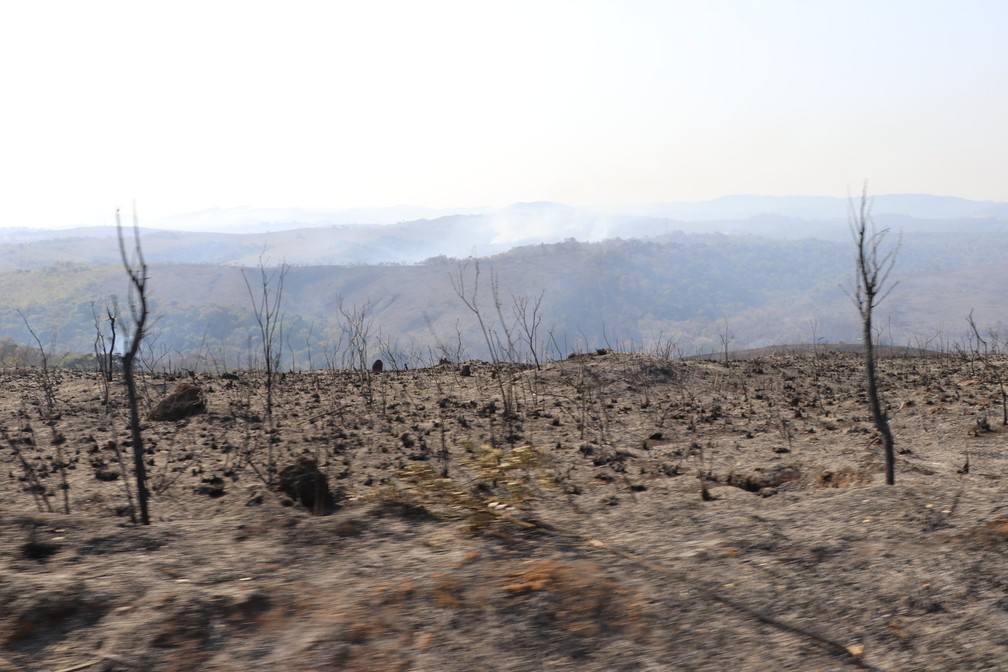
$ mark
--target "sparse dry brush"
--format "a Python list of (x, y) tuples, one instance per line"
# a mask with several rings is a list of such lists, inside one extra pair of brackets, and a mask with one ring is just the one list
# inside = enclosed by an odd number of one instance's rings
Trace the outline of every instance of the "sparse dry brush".
[(387, 669), (752, 669), (885, 669), (1008, 669), (1003, 568), (1008, 532), (1002, 483), (1008, 472), (1002, 434), (1008, 421), (1003, 338), (993, 327), (984, 335), (969, 313), (965, 345), (938, 353), (881, 347), (875, 311), (890, 289), (895, 250), (887, 252), (865, 191), (849, 213), (857, 254), (853, 298), (862, 322), (861, 350), (834, 350), (813, 332), (811, 347), (741, 351), (726, 315), (717, 326), (721, 349), (708, 358), (684, 359), (681, 347), (659, 334), (652, 349), (616, 338), (597, 349), (582, 332), (572, 354), (564, 334), (542, 328), (544, 294), (504, 296), (496, 270), (482, 288), (479, 261), (463, 261), (449, 280), (486, 349), (486, 361), (466, 360), (462, 323), (453, 342), (422, 351), (376, 326), (371, 302), (329, 301), (341, 322), (323, 336), (326, 369), (298, 373), (288, 334), (291, 371), (283, 371), (285, 264), (243, 275), (254, 319), (247, 371), (210, 370), (210, 349), (200, 351), (201, 369), (158, 342), (136, 215), (130, 245), (116, 214), (120, 258), (129, 280), (128, 313), (121, 316), (115, 296), (94, 317), (94, 373), (60, 370), (22, 313), (40, 356), (40, 366), (0, 371), (0, 443), (9, 487), (0, 489), (0, 669), (219, 669)]
[(540, 489), (554, 485), (547, 469), (544, 452), (526, 444), (505, 450), (486, 445), (478, 447), (465, 444), (467, 458), (459, 463), (452, 477), (439, 474), (430, 463), (425, 462), (406, 466), (400, 474), (403, 484), (388, 487), (376, 496), (381, 501), (418, 508), (434, 509), (435, 513), (464, 518), (472, 531), (481, 531), (494, 522), (511, 523), (533, 528), (537, 524), (527, 519), (534, 507), (536, 496)]
[[(902, 487), (880, 488), (886, 474), (860, 375), (860, 352), (732, 353), (730, 361), (684, 360), (606, 352), (528, 366), (465, 362), (376, 374), (386, 402), (368, 403), (359, 371), (333, 370), (277, 375), (273, 426), (264, 419), (265, 379), (254, 373), (136, 372), (154, 398), (139, 404), (155, 526), (120, 526), (132, 507), (124, 504), (120, 450), (132, 448), (124, 390), (110, 389), (107, 408), (93, 374), (65, 372), (57, 387), (62, 445), (19, 399), (39, 386), (38, 378), (5, 370), (7, 434), (0, 445), (10, 464), (0, 494), (0, 600), (12, 619), (48, 623), (45, 637), (40, 628), (16, 630), (0, 658), (63, 669), (111, 654), (135, 666), (163, 669), (166, 658), (219, 669), (276, 669), (295, 659), (317, 667), (459, 669), (458, 656), (481, 668), (529, 669), (546, 659), (587, 669), (610, 669), (615, 661), (658, 669), (745, 668), (752, 655), (773, 668), (864, 666), (926, 669), (997, 668), (1008, 656), (993, 634), (1004, 593), (998, 571), (1005, 546), (1003, 496), (997, 486), (1006, 470), (999, 423), (976, 433), (977, 420), (1001, 407), (997, 380), (963, 357), (878, 357), (890, 419), (908, 451), (895, 454)], [(200, 388), (204, 413), (155, 421), (150, 411), (181, 385)], [(77, 585), (65, 611), (53, 610), (52, 593), (33, 590), (46, 577), (73, 572)], [(289, 467), (293, 490), (270, 489), (264, 469), (271, 441), (279, 478)], [(501, 370), (517, 390), (510, 422), (498, 395)], [(66, 464), (69, 489), (61, 492), (59, 444)], [(61, 508), (66, 491), (72, 516), (49, 514)], [(143, 572), (129, 561), (143, 555)]]

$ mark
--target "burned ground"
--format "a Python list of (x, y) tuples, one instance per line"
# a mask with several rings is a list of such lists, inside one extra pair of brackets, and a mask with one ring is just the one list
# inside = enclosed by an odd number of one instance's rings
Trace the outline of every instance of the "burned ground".
[[(896, 487), (883, 486), (883, 458), (868, 414), (858, 354), (818, 351), (730, 361), (681, 361), (612, 353), (576, 357), (534, 368), (446, 365), (416, 371), (287, 373), (277, 383), (274, 415), (266, 418), (261, 373), (184, 376), (201, 391), (206, 411), (177, 421), (145, 421), (152, 526), (133, 525), (127, 491), (131, 446), (125, 403), (114, 386), (107, 407), (96, 375), (60, 373), (51, 416), (37, 370), (3, 371), (0, 513), (0, 670), (222, 670), (327, 669), (367, 670), (684, 670), (1003, 669), (1008, 667), (1008, 511), (1002, 399), (993, 363), (946, 356), (882, 359), (883, 390), (897, 441)], [(142, 387), (148, 412), (182, 380), (147, 374)], [(280, 485), (285, 468), (298, 485), (284, 492)]]

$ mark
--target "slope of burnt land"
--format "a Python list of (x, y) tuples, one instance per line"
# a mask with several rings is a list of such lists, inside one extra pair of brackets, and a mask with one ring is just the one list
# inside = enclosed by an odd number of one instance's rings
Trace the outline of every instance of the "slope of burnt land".
[(143, 376), (145, 414), (184, 384), (192, 416), (144, 422), (152, 526), (131, 523), (132, 449), (124, 400), (116, 380), (108, 394), (94, 375), (60, 372), (48, 390), (38, 370), (4, 370), (0, 407), (4, 485), (0, 490), (0, 670), (243, 670), (310, 669), (385, 670), (617, 670), (1002, 669), (1008, 666), (1008, 538), (1001, 360), (923, 356), (882, 359), (883, 388), (899, 450), (894, 488), (883, 485), (883, 458), (868, 414), (857, 353), (779, 353), (726, 362), (671, 360), (611, 353), (575, 357), (538, 368), (471, 362), (410, 371), (286, 373), (276, 381), (274, 416), (266, 417), (262, 374)]

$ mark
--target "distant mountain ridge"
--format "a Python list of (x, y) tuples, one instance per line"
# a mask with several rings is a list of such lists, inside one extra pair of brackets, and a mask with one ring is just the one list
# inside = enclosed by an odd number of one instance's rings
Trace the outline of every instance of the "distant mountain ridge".
[[(292, 367), (329, 357), (342, 337), (339, 305), (369, 305), (387, 347), (429, 354), (460, 348), (483, 358), (486, 340), (452, 288), (453, 279), (478, 256), (484, 270), (480, 286), (481, 304), (497, 321), (512, 320), (512, 301), (542, 296), (543, 336), (553, 356), (600, 347), (646, 348), (673, 341), (687, 354), (713, 352), (728, 327), (738, 349), (824, 340), (857, 342), (859, 325), (845, 289), (853, 280), (853, 257), (845, 199), (738, 197), (706, 203), (711, 219), (685, 219), (702, 213), (676, 212), (676, 204), (635, 212), (591, 209), (550, 202), (517, 203), (504, 208), (378, 224), (329, 223), (325, 214), (274, 210), (263, 216), (297, 218), (296, 228), (246, 232), (198, 232), (142, 228), (142, 245), (149, 266), (159, 357), (210, 349), (236, 366), (248, 358), (254, 322), (242, 272), (285, 262), (292, 266), (284, 296), (284, 345)], [(888, 345), (934, 348), (963, 338), (965, 316), (975, 307), (977, 324), (1003, 332), (1008, 308), (1008, 217), (1005, 204), (932, 196), (892, 195), (875, 199), (876, 222), (902, 235), (894, 276), (899, 282), (881, 313)], [(29, 342), (19, 308), (52, 348), (86, 353), (94, 344), (94, 314), (110, 296), (128, 297), (114, 226), (55, 231), (0, 229), (0, 337)], [(491, 289), (501, 287), (499, 313)], [(259, 217), (244, 209), (235, 217)]]
[[(499, 337), (501, 320), (512, 321), (514, 299), (542, 296), (540, 346), (553, 357), (596, 348), (645, 349), (675, 342), (684, 355), (716, 352), (727, 326), (735, 351), (784, 343), (857, 342), (860, 335), (856, 312), (844, 291), (854, 279), (851, 241), (792, 240), (676, 233), (667, 240), (614, 240), (598, 243), (564, 242), (520, 247), (480, 260), (479, 303)], [(318, 365), (344, 345), (340, 306), (368, 305), (374, 319), (373, 346), (438, 358), (449, 351), (464, 350), (471, 356), (487, 358), (484, 335), (453, 289), (452, 281), (463, 270), (472, 288), (475, 262), (435, 256), (424, 263), (404, 265), (308, 265), (290, 268), (284, 291), (284, 366)], [(882, 345), (942, 349), (965, 342), (965, 316), (972, 311), (986, 338), (988, 327), (1004, 332), (1008, 301), (1002, 289), (1008, 282), (1008, 232), (985, 234), (910, 234), (904, 237), (893, 276), (898, 283), (879, 311)], [(185, 264), (151, 262), (149, 269), (153, 314), (152, 357), (211, 353), (229, 366), (244, 365), (256, 334), (243, 269), (257, 279), (259, 270), (205, 262)], [(89, 352), (94, 340), (94, 314), (114, 294), (123, 306), (127, 295), (123, 269), (118, 262), (104, 265), (63, 264), (0, 272), (0, 337), (30, 343), (19, 309), (26, 313), (37, 332), (53, 351)], [(495, 310), (494, 286), (500, 288), (501, 312)], [(512, 324), (511, 334), (521, 339), (521, 330)]]
[[(160, 263), (207, 263), (244, 266), (256, 266), (260, 259), (297, 265), (416, 263), (435, 256), (463, 257), (495, 255), (521, 245), (557, 243), (569, 239), (592, 243), (615, 238), (667, 240), (684, 234), (753, 236), (767, 238), (848, 241), (847, 199), (828, 197), (731, 196), (700, 203), (643, 205), (610, 211), (550, 202), (516, 203), (500, 209), (472, 209), (463, 213), (399, 207), (327, 213), (296, 209), (262, 210), (247, 208), (212, 210), (142, 224), (143, 245), (149, 261)], [(951, 231), (997, 232), (1008, 230), (1008, 203), (925, 195), (885, 195), (874, 199), (874, 213), (879, 226), (919, 233)], [(63, 230), (0, 229), (0, 270), (33, 268), (54, 263), (118, 263), (114, 226), (98, 226)], [(421, 212), (431, 216), (387, 221)]]
[[(381, 226), (458, 216), (481, 216), (491, 220), (540, 218), (549, 219), (565, 218), (603, 220), (634, 218), (668, 219), (689, 223), (744, 220), (769, 216), (814, 221), (846, 221), (848, 198), (826, 196), (786, 196), (730, 195), (704, 201), (656, 203), (600, 207), (584, 207), (549, 201), (519, 202), (500, 208), (481, 206), (442, 208), (404, 205), (383, 207), (365, 207), (331, 211), (300, 208), (259, 208), (247, 207), (215, 208), (157, 218), (141, 218), (141, 223), (148, 228), (175, 231), (245, 234), (273, 232), (304, 228), (352, 226)], [(1008, 219), (1008, 202), (973, 200), (958, 197), (927, 194), (886, 194), (873, 197), (875, 215), (901, 215), (921, 219)], [(60, 237), (76, 232), (99, 230), (110, 226), (111, 214), (108, 223), (58, 229), (37, 229), (22, 227), (0, 227), (0, 241), (19, 241)]]
[[(731, 220), (770, 215), (812, 220), (845, 220), (849, 201), (845, 198), (822, 196), (779, 196), (733, 195), (696, 203), (669, 203), (627, 207), (623, 211), (654, 217), (666, 217), (690, 221)], [(957, 197), (926, 194), (887, 194), (873, 197), (873, 211), (877, 216), (902, 215), (921, 219), (1008, 218), (1008, 202), (971, 200)]]

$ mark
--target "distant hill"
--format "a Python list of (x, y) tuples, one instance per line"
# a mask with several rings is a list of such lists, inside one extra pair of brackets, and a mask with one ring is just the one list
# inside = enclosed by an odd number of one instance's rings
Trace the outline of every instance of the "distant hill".
[[(673, 203), (645, 205), (619, 209), (624, 212), (652, 217), (664, 217), (688, 221), (738, 220), (768, 215), (816, 221), (823, 220), (845, 220), (849, 201), (845, 198), (806, 196), (756, 196), (734, 195), (696, 203)], [(1008, 218), (1008, 202), (976, 201), (955, 197), (924, 194), (888, 194), (874, 197), (874, 213), (878, 216), (901, 215), (922, 219)]]
[(469, 208), (441, 209), (404, 205), (378, 208), (358, 208), (333, 212), (325, 211), (315, 211), (299, 208), (275, 209), (247, 208), (217, 208), (163, 218), (151, 223), (156, 228), (171, 230), (228, 233), (262, 233), (304, 228), (339, 226), (373, 226), (436, 218), (461, 214), (481, 214), (492, 210), (488, 208)]
[[(612, 212), (547, 202), (520, 203), (496, 210), (482, 210), (377, 224), (389, 218), (419, 212), (410, 208), (359, 210), (336, 213), (316, 213), (300, 210), (268, 210), (239, 209), (207, 211), (160, 222), (186, 229), (198, 227), (222, 232), (168, 230), (153, 227), (142, 229), (144, 248), (151, 263), (204, 263), (243, 266), (256, 265), (260, 258), (297, 265), (415, 263), (440, 255), (452, 257), (491, 256), (519, 246), (563, 241), (598, 242), (617, 238), (672, 241), (690, 234), (745, 236), (778, 239), (818, 239), (849, 243), (846, 199), (823, 197), (732, 196), (701, 203), (636, 206)], [(886, 195), (874, 199), (877, 225), (909, 233), (958, 233), (967, 236), (1008, 232), (1008, 204), (926, 195)], [(0, 228), (0, 270), (29, 269), (56, 263), (118, 264), (118, 250), (113, 227), (90, 227), (56, 231)]]
[[(514, 304), (542, 296), (535, 345), (540, 356), (556, 357), (600, 347), (627, 350), (666, 348), (684, 355), (719, 352), (726, 333), (732, 350), (818, 341), (855, 343), (860, 340), (856, 313), (844, 290), (853, 278), (853, 245), (848, 241), (772, 238), (675, 232), (650, 238), (587, 243), (572, 241), (521, 246), (480, 260), (478, 303), (491, 337), (506, 345), (510, 332), (517, 359), (531, 356)], [(487, 358), (485, 339), (476, 321), (452, 287), (462, 271), (468, 297), (475, 280), (475, 262), (439, 255), (416, 264), (325, 264), (292, 266), (284, 285), (284, 368), (298, 368), (342, 361), (347, 345), (340, 308), (369, 305), (369, 356), (389, 356), (399, 362), (435, 361), (445, 355)], [(965, 317), (971, 309), (980, 327), (1001, 330), (1008, 311), (1008, 232), (978, 221), (944, 233), (905, 228), (893, 277), (899, 284), (876, 315), (883, 344), (940, 349), (965, 339)], [(239, 249), (231, 238), (144, 232), (155, 320), (145, 352), (146, 362), (177, 363), (197, 357), (236, 368), (256, 358), (256, 331), (243, 271), (256, 283), (261, 243), (243, 237), (245, 266), (213, 261), (221, 251)], [(124, 313), (127, 305), (126, 280), (115, 254), (104, 250), (108, 263), (67, 263), (42, 265), (42, 247), (26, 246), (40, 255), (33, 267), (0, 271), (0, 336), (28, 343), (28, 334), (15, 309), (24, 309), (37, 333), (53, 351), (91, 351), (95, 333), (92, 303), (101, 311), (110, 296), (117, 295)], [(83, 238), (61, 243), (66, 254), (110, 246), (111, 239)], [(155, 258), (172, 250), (203, 254), (203, 263), (169, 263)], [(289, 243), (324, 251), (323, 242), (298, 231)], [(463, 231), (470, 218), (441, 218), (445, 230)], [(281, 256), (266, 249), (273, 262)]]
[[(516, 304), (542, 297), (533, 349), (554, 357), (592, 348), (644, 349), (660, 347), (688, 355), (721, 351), (725, 337), (733, 350), (818, 341), (857, 343), (860, 339), (856, 313), (844, 291), (853, 279), (853, 251), (846, 219), (847, 201), (839, 198), (734, 196), (706, 202), (628, 207), (611, 212), (547, 202), (519, 203), (504, 208), (449, 212), (397, 208), (324, 213), (305, 211), (239, 209), (198, 213), (174, 221), (180, 227), (220, 228), (220, 233), (142, 228), (155, 321), (147, 347), (147, 361), (174, 362), (197, 355), (233, 366), (248, 364), (256, 355), (256, 330), (243, 270), (255, 280), (259, 265), (290, 264), (284, 295), (284, 366), (294, 368), (342, 360), (347, 344), (340, 308), (368, 305), (369, 349), (401, 361), (457, 356), (489, 357), (485, 335), (454, 289), (462, 271), (468, 297), (475, 279), (473, 258), (480, 258), (479, 304), (492, 341), (507, 346), (508, 333), (518, 359), (532, 355)], [(880, 339), (893, 346), (939, 349), (964, 338), (968, 311), (1000, 341), (1008, 304), (1008, 204), (926, 195), (888, 195), (875, 198), (876, 221), (900, 243), (893, 279), (899, 283), (876, 316)], [(0, 338), (31, 342), (17, 309), (25, 310), (35, 330), (54, 351), (91, 351), (95, 333), (92, 305), (100, 312), (114, 294), (125, 312), (128, 300), (114, 227), (92, 227), (61, 231), (0, 229)]]

